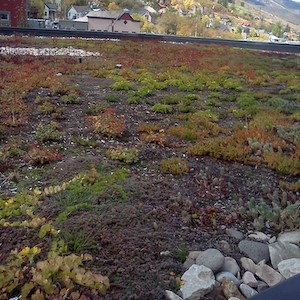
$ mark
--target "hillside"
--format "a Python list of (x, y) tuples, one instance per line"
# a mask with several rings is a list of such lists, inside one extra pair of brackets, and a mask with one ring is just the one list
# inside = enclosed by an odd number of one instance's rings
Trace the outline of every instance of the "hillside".
[(300, 3), (298, 2), (291, 1), (285, 0), (247, 0), (245, 1), (251, 4), (260, 10), (269, 14), (270, 14), (270, 17), (275, 17), (275, 20), (280, 19), (283, 21), (297, 25), (300, 25)]

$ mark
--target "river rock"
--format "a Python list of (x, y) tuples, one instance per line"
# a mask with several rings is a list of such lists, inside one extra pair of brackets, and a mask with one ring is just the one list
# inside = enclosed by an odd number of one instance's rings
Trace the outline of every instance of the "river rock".
[(239, 288), (244, 296), (247, 298), (249, 298), (259, 293), (254, 289), (246, 284), (241, 284)]
[(295, 244), (300, 244), (300, 230), (298, 230), (296, 231), (286, 232), (279, 235), (277, 240), (281, 242), (287, 242)]
[(297, 274), (300, 274), (300, 259), (298, 258), (293, 258), (285, 260), (284, 260), (279, 263), (278, 265), (278, 269), (281, 274), (286, 278), (289, 278)]
[(269, 249), (270, 257), (273, 268), (277, 269), (278, 263), (279, 263), (284, 260), (286, 260), (292, 258), (300, 258), (300, 249), (297, 245), (287, 242), (278, 242), (268, 245)]
[(222, 240), (217, 243), (217, 248), (226, 253), (230, 253), (232, 250), (232, 248), (230, 244), (225, 240)]
[(232, 237), (239, 241), (242, 241), (240, 240), (244, 239), (244, 235), (243, 233), (232, 228), (226, 230), (226, 234), (227, 234)]
[(267, 245), (263, 243), (259, 242), (246, 240), (243, 240), (239, 242), (238, 247), (241, 252), (245, 254), (250, 258), (256, 263), (261, 262), (259, 261), (265, 260), (267, 263), (269, 260), (269, 250)]
[(252, 259), (246, 257), (242, 257), (240, 260), (243, 268), (247, 271), (249, 271), (253, 273), (255, 273), (257, 269), (257, 265), (254, 263)]
[(245, 299), (243, 295), (240, 292), (236, 286), (230, 279), (226, 278), (224, 278), (222, 282), (221, 287), (223, 293), (226, 298), (228, 299), (231, 297), (235, 297), (241, 300), (243, 300)]
[(221, 272), (216, 275), (216, 280), (221, 283), (225, 277), (226, 278), (227, 278), (233, 282), (234, 282), (234, 284), (238, 286), (240, 284), (240, 280), (233, 275), (232, 273), (228, 272)]
[(216, 272), (221, 269), (224, 263), (225, 259), (225, 258), (222, 253), (218, 250), (216, 249), (210, 248), (204, 251), (197, 257), (196, 262), (197, 265), (203, 265), (210, 269), (214, 272)]
[(260, 292), (261, 292), (269, 288), (269, 287), (264, 281), (258, 280), (257, 281), (257, 291)]
[(257, 280), (252, 272), (248, 271), (247, 271), (243, 274), (242, 278), (243, 282), (247, 285), (251, 287), (257, 287), (258, 282), (257, 281)]
[(277, 284), (283, 280), (284, 279), (282, 275), (269, 266), (263, 263), (259, 263), (258, 266), (257, 270), (255, 273), (260, 279), (267, 283), (269, 287), (271, 287)]
[(183, 264), (183, 268), (186, 270), (188, 270), (194, 263), (195, 265), (195, 260), (188, 257), (187, 258)]
[(196, 258), (204, 251), (190, 251), (188, 255), (188, 258), (190, 258), (194, 260), (196, 260)]
[(214, 288), (215, 282), (215, 278), (212, 270), (202, 265), (201, 266), (194, 264), (182, 275), (181, 279), (185, 283), (181, 286), (180, 290), (183, 296), (183, 299), (192, 300), (197, 300), (199, 299), (208, 293)]
[(232, 273), (233, 275), (237, 275), (238, 272), (240, 272), (240, 268), (237, 263), (235, 259), (231, 257), (225, 257), (224, 263), (221, 269), (221, 271), (228, 272)]
[(173, 292), (168, 290), (165, 291), (165, 292), (167, 299), (172, 300), (183, 300), (183, 299)]

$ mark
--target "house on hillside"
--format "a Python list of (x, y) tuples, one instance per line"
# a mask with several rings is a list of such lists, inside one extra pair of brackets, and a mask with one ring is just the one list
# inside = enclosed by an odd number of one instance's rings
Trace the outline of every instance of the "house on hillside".
[(0, 27), (5, 27), (10, 26), (14, 27), (23, 26), (26, 24), (29, 10), (29, 0), (16, 0), (12, 1), (0, 1)]
[(45, 3), (44, 8), (44, 19), (48, 20), (53, 21), (56, 19), (57, 8), (56, 4), (49, 3)]
[(117, 11), (107, 11), (89, 12), (86, 16), (88, 20), (88, 30), (91, 31), (115, 32), (124, 33), (140, 33), (140, 21), (134, 20), (128, 10), (121, 11), (123, 12)]
[(147, 19), (147, 21), (152, 22), (153, 22), (153, 14), (149, 13), (149, 11), (145, 9), (141, 9), (137, 10), (132, 10), (131, 9), (130, 14), (136, 14), (141, 16)]
[(90, 6), (82, 6), (72, 5), (68, 11), (67, 16), (68, 20), (72, 20), (84, 17), (86, 15), (92, 10)]

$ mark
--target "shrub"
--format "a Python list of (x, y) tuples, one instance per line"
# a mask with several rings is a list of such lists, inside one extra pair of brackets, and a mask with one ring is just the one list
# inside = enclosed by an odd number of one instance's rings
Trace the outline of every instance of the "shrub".
[(164, 103), (168, 105), (172, 105), (177, 104), (179, 103), (181, 98), (180, 97), (180, 96), (175, 94), (176, 95), (171, 96), (168, 96), (168, 97), (164, 99)]
[(190, 155), (201, 156), (205, 156), (207, 155), (212, 157), (226, 160), (231, 161), (238, 161), (242, 162), (247, 161), (248, 154), (248, 150), (243, 147), (243, 146), (235, 144), (231, 138), (219, 137), (215, 137), (217, 138), (212, 138), (207, 140), (203, 143), (204, 142), (199, 142), (193, 145), (188, 148), (188, 152)]
[(119, 117), (114, 113), (112, 109), (105, 109), (104, 112), (97, 115), (88, 117), (88, 119), (91, 123), (91, 126), (94, 133), (99, 133), (109, 137), (116, 137), (121, 136), (124, 132), (126, 127), (123, 119)]
[(110, 149), (105, 153), (109, 156), (108, 157), (114, 160), (117, 160), (130, 164), (137, 162), (139, 150), (135, 148), (124, 148), (120, 147), (116, 149)]
[(182, 158), (172, 157), (174, 158), (165, 159), (161, 161), (161, 169), (163, 173), (167, 173), (175, 175), (179, 175), (183, 173), (188, 172), (189, 168), (186, 160), (180, 159)]
[(46, 115), (50, 115), (53, 117), (57, 118), (62, 117), (65, 111), (64, 110), (64, 109), (50, 102), (50, 100), (47, 100), (38, 106), (38, 111), (42, 114)]
[(100, 104), (94, 104), (89, 106), (88, 108), (84, 109), (84, 113), (88, 115), (95, 115), (99, 113), (103, 113), (105, 110), (106, 109), (108, 108), (108, 104), (102, 103)]
[(196, 94), (188, 94), (184, 96), (184, 98), (191, 101), (195, 100), (199, 100), (199, 96)]
[(272, 169), (276, 170), (280, 173), (295, 176), (300, 174), (300, 160), (296, 158), (291, 156), (289, 157), (283, 154), (278, 152), (273, 152), (272, 151), (264, 153), (263, 159), (264, 157), (264, 162)]
[(191, 113), (195, 112), (195, 109), (193, 107), (186, 105), (179, 105), (178, 107), (178, 111), (181, 113)]
[(97, 141), (93, 139), (87, 138), (77, 137), (76, 137), (72, 138), (72, 140), (73, 142), (78, 144), (79, 145), (86, 147), (93, 147), (97, 146)]
[(153, 105), (151, 109), (155, 112), (164, 114), (171, 113), (172, 111), (172, 106), (170, 105), (158, 103), (158, 104)]
[(119, 102), (120, 99), (119, 98), (117, 95), (108, 95), (104, 97), (104, 100), (111, 103), (115, 103)]
[(220, 84), (215, 81), (211, 81), (207, 83), (208, 90), (213, 91), (219, 91), (221, 88)]
[(241, 85), (241, 84), (237, 78), (229, 78), (225, 80), (224, 80), (223, 84), (224, 88), (237, 91), (242, 91), (243, 89)]
[(192, 142), (196, 141), (198, 137), (198, 130), (194, 128), (190, 128), (178, 125), (179, 126), (174, 126), (169, 128), (168, 131), (169, 134), (175, 136), (185, 139)]
[(144, 124), (139, 125), (138, 130), (137, 128), (138, 132), (152, 133), (157, 132), (158, 132), (162, 130), (161, 126), (157, 125), (159, 124), (148, 123), (144, 123)]
[(63, 95), (60, 99), (61, 102), (65, 104), (80, 104), (81, 102), (80, 96), (79, 98), (76, 94), (69, 94), (67, 95)]
[(37, 128), (36, 135), (37, 140), (44, 142), (49, 141), (59, 141), (61, 138), (60, 132), (58, 130), (58, 123), (54, 122), (50, 122), (50, 124), (44, 124), (40, 123)]
[(141, 98), (138, 96), (130, 96), (127, 101), (127, 103), (131, 105), (132, 104), (137, 104), (141, 102)]
[(117, 81), (111, 85), (111, 88), (116, 91), (125, 90), (127, 91), (132, 89), (132, 86), (130, 82), (126, 80), (119, 80), (121, 81)]
[(24, 151), (24, 149), (22, 149), (22, 141), (15, 137), (10, 137), (12, 138), (9, 138), (5, 145), (1, 148), (0, 149), (0, 157), (5, 159), (7, 158), (20, 157), (23, 155)]
[(132, 91), (130, 94), (133, 96), (144, 97), (148, 97), (153, 95), (153, 91), (150, 88), (146, 87), (141, 87), (140, 89), (136, 91)]
[(62, 156), (55, 150), (38, 145), (31, 144), (27, 152), (26, 158), (29, 162), (30, 164), (35, 165), (43, 165), (54, 161), (58, 161), (62, 159)]
[(87, 232), (80, 228), (81, 227), (75, 226), (77, 227), (69, 228), (65, 228), (61, 231), (60, 236), (63, 240), (67, 247), (67, 249), (73, 253), (80, 253), (87, 250), (91, 251), (91, 249), (95, 247), (95, 240), (93, 236), (93, 232)]
[(161, 132), (157, 132), (143, 133), (140, 135), (140, 139), (148, 143), (153, 143), (163, 147), (165, 147), (167, 144), (168, 143), (166, 134), (162, 131)]

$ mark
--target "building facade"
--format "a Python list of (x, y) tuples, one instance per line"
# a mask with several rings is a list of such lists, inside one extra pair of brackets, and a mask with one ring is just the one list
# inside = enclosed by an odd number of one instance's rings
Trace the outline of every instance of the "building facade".
[(69, 19), (67, 20), (72, 20), (76, 19), (81, 18), (88, 14), (91, 10), (90, 6), (80, 6), (72, 5), (68, 12), (67, 18)]
[(126, 11), (122, 12), (108, 11), (101, 11), (99, 12), (91, 12), (87, 15), (88, 23), (88, 30), (91, 31), (116, 32), (123, 33), (140, 33), (140, 21), (134, 20), (130, 14)]
[(26, 25), (29, 8), (29, 1), (27, 0), (10, 0), (8, 1), (0, 1), (0, 26), (5, 26), (18, 27)]

